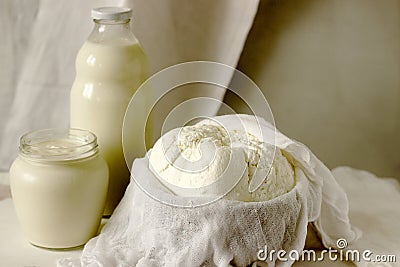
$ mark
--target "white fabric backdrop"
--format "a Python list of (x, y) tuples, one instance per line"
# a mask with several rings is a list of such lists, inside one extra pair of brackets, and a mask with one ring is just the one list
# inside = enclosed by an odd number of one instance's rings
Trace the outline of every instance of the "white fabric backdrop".
[[(91, 28), (91, 22), (88, 18), (91, 6), (97, 1), (81, 1), (77, 0), (56, 2), (48, 0), (39, 1), (7, 0), (0, 3), (2, 38), (0, 42), (1, 59), (0, 74), (1, 91), (0, 136), (0, 169), (7, 171), (17, 152), (19, 136), (27, 131), (41, 128), (58, 127), (67, 127), (69, 110), (69, 92), (74, 76), (74, 63), (76, 54)], [(99, 4), (104, 4), (108, 1), (99, 1)]]
[[(74, 61), (78, 50), (85, 40), (92, 28), (90, 13), (91, 7), (115, 4), (133, 7), (134, 13), (133, 25), (135, 33), (142, 44), (149, 59), (150, 74), (177, 63), (194, 60), (215, 60), (235, 67), (258, 7), (258, 0), (245, 1), (237, 0), (213, 0), (197, 1), (175, 0), (139, 0), (113, 1), (109, 0), (95, 1), (81, 1), (77, 0), (57, 2), (48, 0), (35, 1), (19, 0), (7, 0), (0, 3), (0, 19), (3, 36), (0, 42), (1, 59), (0, 72), (1, 95), (0, 118), (0, 170), (7, 170), (17, 153), (19, 135), (27, 131), (42, 128), (68, 126), (69, 104), (69, 91), (75, 75)], [(214, 92), (207, 89), (200, 94), (210, 95), (222, 100), (224, 92)], [(190, 91), (188, 95), (180, 95), (174, 99), (178, 103), (191, 96)], [(211, 116), (215, 114), (220, 106), (207, 107)], [(161, 107), (160, 114), (165, 113)]]

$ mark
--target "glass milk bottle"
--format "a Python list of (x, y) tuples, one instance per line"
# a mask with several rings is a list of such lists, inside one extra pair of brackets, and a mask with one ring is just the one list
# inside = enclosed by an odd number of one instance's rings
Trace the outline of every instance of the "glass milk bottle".
[(94, 23), (93, 30), (79, 52), (76, 59), (76, 77), (71, 90), (70, 123), (71, 127), (90, 130), (97, 135), (100, 148), (100, 153), (107, 162), (109, 169), (109, 189), (104, 214), (110, 216), (122, 197), (129, 182), (130, 174), (124, 159), (122, 144), (122, 135), (123, 119), (128, 103), (136, 90), (146, 78), (147, 72), (147, 59), (138, 41), (135, 37), (130, 27), (131, 9), (119, 7), (104, 7), (92, 9), (92, 16)]

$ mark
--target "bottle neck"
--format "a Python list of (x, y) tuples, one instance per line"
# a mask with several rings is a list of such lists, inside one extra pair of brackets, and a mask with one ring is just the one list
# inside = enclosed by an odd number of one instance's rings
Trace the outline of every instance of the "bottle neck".
[(124, 20), (102, 20), (94, 19), (94, 27), (87, 40), (95, 43), (108, 44), (116, 44), (120, 43), (127, 44), (136, 43), (137, 41), (131, 29), (130, 24), (130, 19)]

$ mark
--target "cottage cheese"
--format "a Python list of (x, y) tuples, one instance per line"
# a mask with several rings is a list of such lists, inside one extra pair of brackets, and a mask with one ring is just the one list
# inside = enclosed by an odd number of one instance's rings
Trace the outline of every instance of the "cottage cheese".
[[(295, 186), (295, 180), (293, 168), (280, 149), (263, 142), (251, 134), (244, 131), (228, 131), (222, 126), (207, 120), (192, 126), (187, 126), (170, 131), (158, 140), (152, 150), (149, 161), (150, 168), (162, 181), (174, 186), (184, 188), (199, 188), (208, 186), (214, 190), (202, 191), (204, 194), (221, 194), (228, 199), (243, 201), (266, 201), (290, 191)], [(257, 177), (264, 179), (261, 185), (253, 192), (249, 192), (249, 183)], [(226, 183), (216, 183), (223, 180), (229, 181)], [(228, 184), (233, 186), (222, 186)]]

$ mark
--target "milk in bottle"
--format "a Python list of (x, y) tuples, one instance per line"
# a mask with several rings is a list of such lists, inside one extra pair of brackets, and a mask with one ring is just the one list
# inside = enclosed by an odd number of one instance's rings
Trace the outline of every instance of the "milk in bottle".
[[(97, 135), (101, 154), (108, 164), (109, 170), (109, 188), (104, 215), (110, 215), (122, 197), (130, 178), (130, 174), (124, 159), (122, 147), (122, 134), (123, 118), (128, 104), (135, 91), (146, 78), (146, 57), (138, 41), (135, 37), (130, 27), (131, 9), (118, 7), (104, 7), (91, 10), (94, 23), (93, 30), (76, 57), (76, 77), (71, 90), (70, 123), (71, 127), (89, 130)], [(133, 139), (131, 143), (138, 142)]]

